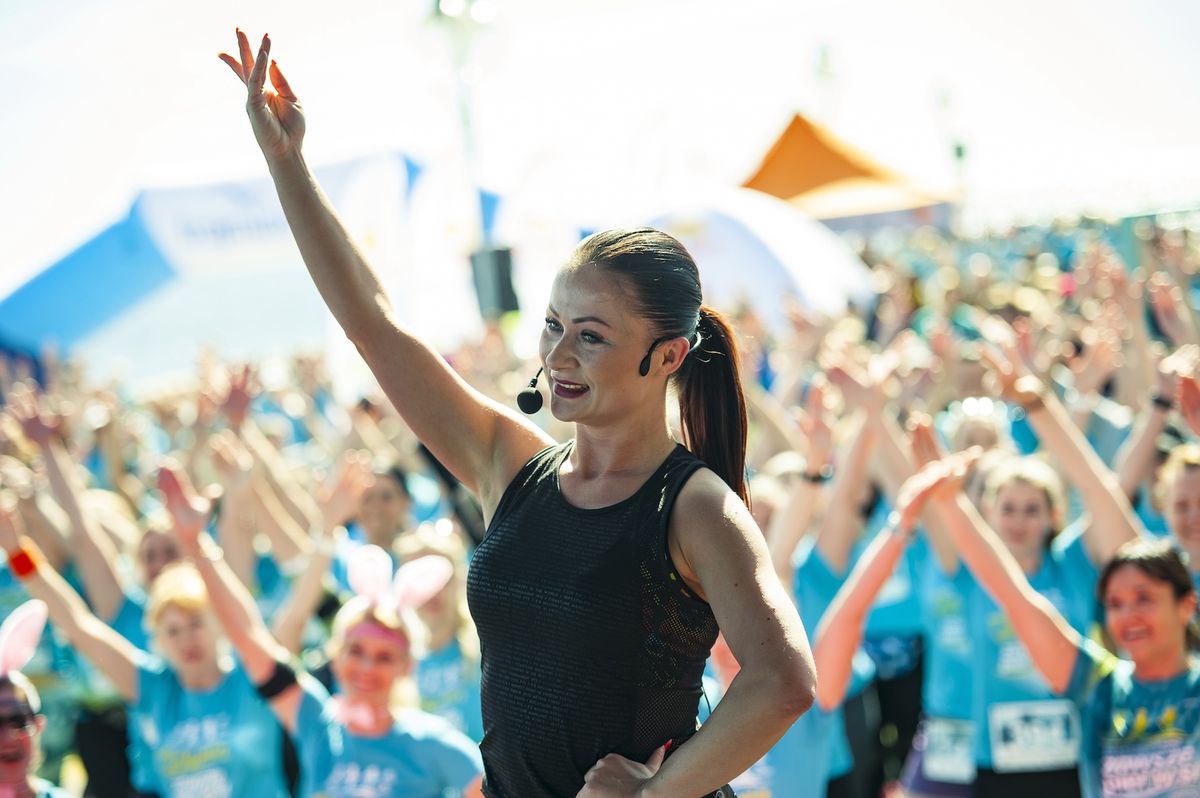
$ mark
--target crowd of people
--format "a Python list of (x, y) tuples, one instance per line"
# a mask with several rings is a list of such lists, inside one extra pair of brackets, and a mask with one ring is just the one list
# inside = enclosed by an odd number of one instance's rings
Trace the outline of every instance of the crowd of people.
[[(1163, 658), (1189, 662), (1200, 512), (1200, 452), (1193, 378), (1200, 363), (1199, 330), (1188, 294), (1197, 253), (1157, 235), (1136, 272), (1117, 260), (1095, 229), (1057, 228), (1078, 250), (1053, 273), (1032, 273), (1050, 247), (1027, 230), (967, 242), (922, 229), (903, 242), (941, 264), (922, 278), (893, 258), (875, 256), (875, 307), (822, 319), (793, 308), (791, 329), (776, 335), (762, 328), (750, 308), (735, 309), (750, 416), (747, 472), (754, 516), (813, 641), (818, 673), (817, 704), (731, 786), (742, 796), (986, 795), (1079, 793), (1081, 777), (1100, 781), (1090, 795), (1167, 795), (1193, 777), (1189, 681)], [(465, 599), (466, 568), (485, 530), (478, 505), (379, 395), (339, 406), (317, 355), (291, 360), (289, 378), (264, 386), (257, 368), (201, 360), (198, 377), (159, 395), (131, 397), (118, 385), (90, 386), (78, 364), (49, 362), (39, 384), (5, 365), (0, 423), (1, 540), (13, 564), (1, 570), (5, 617), (33, 597), (47, 603), (51, 623), (3, 700), (13, 705), (2, 751), (6, 784), (35, 775), (56, 781), (65, 755), (77, 755), (87, 772), (89, 796), (285, 794), (330, 753), (331, 723), (365, 747), (338, 775), (366, 796), (479, 789), (480, 649)], [(379, 611), (358, 578), (371, 561), (387, 587), (394, 567), (432, 560), (448, 565), (412, 606)], [(506, 353), (498, 370), (495, 337), (447, 356), (480, 391), (503, 400), (527, 366)], [(712, 711), (739, 664), (719, 642), (707, 667), (702, 717)], [(293, 656), (315, 675), (264, 700), (253, 688)], [(396, 751), (436, 787), (422, 792), (394, 791)], [(1094, 749), (1087, 731), (1099, 701), (1121, 724)], [(543, 410), (534, 418), (563, 440), (570, 429)], [(1096, 764), (1109, 749), (1120, 766)], [(1132, 677), (1113, 654), (1132, 658)]]
[[(862, 252), (877, 288), (873, 302), (827, 318), (793, 304), (788, 330), (767, 329), (751, 307), (703, 307), (694, 265), (678, 242), (652, 230), (597, 233), (580, 244), (552, 286), (538, 365), (518, 362), (497, 332), (441, 359), (392, 319), (374, 280), (297, 160), (304, 118), (264, 39), (256, 58), (240, 31), (238, 56), (222, 56), (248, 87), (250, 118), (316, 286), (378, 379), (380, 390), (340, 405), (318, 355), (295, 356), (288, 364), (224, 364), (209, 354), (179, 389), (132, 397), (119, 384), (92, 385), (80, 364), (46, 358), (36, 379), (0, 360), (0, 541), (9, 563), (0, 572), (0, 793), (54, 797), (64, 758), (79, 757), (93, 797), (347, 796), (738, 795), (744, 798), (1063, 796), (1166, 798), (1200, 794), (1200, 636), (1194, 626), (1200, 570), (1200, 311), (1191, 294), (1200, 252), (1185, 230), (1142, 222), (1135, 264), (1118, 257), (1108, 226), (1084, 221), (964, 239), (930, 229), (869, 239)], [(548, 375), (549, 403), (526, 419), (512, 411), (515, 392), (540, 365)]]

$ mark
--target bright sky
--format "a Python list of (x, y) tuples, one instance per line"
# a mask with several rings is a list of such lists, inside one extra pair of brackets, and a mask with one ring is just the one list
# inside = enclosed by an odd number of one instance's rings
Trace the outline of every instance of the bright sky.
[[(1200, 50), (1192, 39), (1200, 26), (1200, 5), (1189, 0), (962, 0), (819, 0), (493, 0), (500, 15), (481, 39), (473, 75), (477, 181), (557, 218), (570, 217), (583, 227), (626, 222), (631, 208), (698, 183), (743, 181), (794, 110), (810, 113), (882, 161), (930, 181), (953, 180), (949, 142), (958, 134), (967, 142), (966, 194), (975, 218), (992, 219), (1084, 207), (1124, 210), (1200, 205)], [(309, 112), (308, 158), (316, 163), (397, 147), (431, 163), (463, 160), (454, 76), (444, 38), (425, 24), (432, 0), (342, 1), (254, 0), (165, 3), (154, 0), (3, 0), (0, 11), (0, 297), (122, 215), (140, 187), (266, 174), (244, 118), (239, 85), (215, 54), (233, 45), (232, 27), (271, 33), (277, 58)], [(831, 77), (817, 77), (821, 50), (827, 51)]]

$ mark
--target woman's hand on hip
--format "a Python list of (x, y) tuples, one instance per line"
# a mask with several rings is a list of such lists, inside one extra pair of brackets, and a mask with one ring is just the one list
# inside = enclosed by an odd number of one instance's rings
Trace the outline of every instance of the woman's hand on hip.
[(609, 754), (597, 762), (585, 775), (585, 785), (575, 798), (640, 798), (646, 794), (645, 789), (648, 783), (660, 768), (665, 756), (666, 744), (655, 750), (645, 763), (638, 763), (617, 754)]

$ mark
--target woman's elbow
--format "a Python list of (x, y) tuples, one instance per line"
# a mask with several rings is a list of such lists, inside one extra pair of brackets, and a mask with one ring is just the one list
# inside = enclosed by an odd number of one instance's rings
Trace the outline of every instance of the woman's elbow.
[(794, 720), (810, 710), (817, 700), (817, 676), (811, 655), (798, 656), (795, 661), (776, 670), (776, 689), (779, 700), (777, 705), (782, 713)]

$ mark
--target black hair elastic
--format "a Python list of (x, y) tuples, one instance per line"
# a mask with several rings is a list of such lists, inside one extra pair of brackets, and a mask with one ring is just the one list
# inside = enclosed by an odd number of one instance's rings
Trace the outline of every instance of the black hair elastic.
[(294, 669), (287, 662), (276, 661), (274, 669), (270, 677), (265, 682), (254, 685), (257, 693), (266, 700), (270, 700), (278, 696), (288, 688), (297, 683), (297, 677)]

